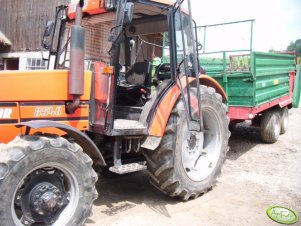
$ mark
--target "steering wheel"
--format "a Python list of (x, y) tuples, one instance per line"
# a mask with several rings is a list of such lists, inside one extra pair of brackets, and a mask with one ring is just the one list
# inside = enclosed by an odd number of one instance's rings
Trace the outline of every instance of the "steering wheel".
[(169, 63), (161, 63), (163, 64), (159, 64), (156, 68), (153, 80), (153, 82), (155, 86), (159, 85), (160, 81), (164, 81), (163, 80), (171, 78), (171, 74), (170, 65)]

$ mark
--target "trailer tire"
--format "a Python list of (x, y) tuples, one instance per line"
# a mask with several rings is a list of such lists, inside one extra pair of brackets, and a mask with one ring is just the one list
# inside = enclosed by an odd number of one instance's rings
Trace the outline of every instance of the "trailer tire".
[(288, 108), (286, 107), (279, 109), (281, 123), (281, 127), (280, 134), (284, 134), (287, 130), (288, 129), (289, 119)]
[(75, 143), (72, 143), (61, 137), (55, 136), (31, 135), (17, 137), (9, 143), (0, 145), (0, 221), (2, 226), (20, 225), (68, 225), (72, 226), (83, 225), (85, 221), (90, 214), (93, 202), (97, 197), (97, 192), (95, 188), (95, 184), (97, 180), (97, 175), (92, 168), (92, 161), (88, 155), (83, 152), (81, 147)]
[[(178, 101), (171, 114), (166, 127), (165, 132), (160, 145), (155, 151), (145, 149), (144, 153), (148, 164), (148, 170), (150, 177), (150, 182), (157, 188), (164, 193), (172, 197), (178, 197), (185, 201), (191, 198), (196, 198), (210, 189), (215, 185), (217, 176), (220, 174), (222, 165), (225, 160), (227, 151), (229, 150), (228, 141), (230, 134), (228, 127), (229, 120), (227, 119), (225, 106), (222, 102), (222, 98), (213, 88), (205, 86), (200, 86), (201, 96), (201, 103), (204, 122), (204, 127), (207, 131), (202, 139), (200, 132), (188, 132), (185, 112), (182, 99)], [(210, 150), (205, 147), (211, 148), (216, 159), (201, 165), (198, 163), (208, 159), (201, 154), (207, 151), (208, 156), (211, 156)], [(188, 165), (192, 165), (190, 161), (194, 162), (197, 173), (192, 172), (192, 168), (188, 169)], [(196, 98), (196, 88), (191, 88), (191, 95)], [(200, 171), (203, 165), (206, 172), (205, 174)], [(196, 111), (192, 108), (194, 115), (196, 115)], [(207, 147), (203, 146), (207, 141)], [(213, 169), (209, 169), (211, 163)], [(186, 148), (186, 143), (190, 148)], [(194, 151), (198, 152), (195, 155)], [(213, 138), (209, 138), (211, 135)], [(188, 159), (191, 157), (191, 161)]]
[(280, 134), (281, 128), (281, 119), (279, 111), (276, 109), (271, 109), (273, 110), (268, 110), (264, 112), (261, 118), (260, 130), (261, 134), (261, 138), (263, 142), (268, 143), (275, 143), (278, 139)]

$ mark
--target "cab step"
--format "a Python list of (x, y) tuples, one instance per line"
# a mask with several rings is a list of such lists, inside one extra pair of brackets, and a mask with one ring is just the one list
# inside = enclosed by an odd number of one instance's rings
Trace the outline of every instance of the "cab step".
[(116, 136), (129, 135), (146, 135), (147, 133), (147, 128), (144, 124), (140, 122), (135, 120), (119, 119), (115, 119), (114, 122), (114, 127), (112, 133), (112, 135)]
[(119, 174), (125, 174), (134, 172), (148, 169), (144, 162), (140, 162), (142, 163), (131, 163), (118, 166), (113, 166), (109, 168), (109, 171)]

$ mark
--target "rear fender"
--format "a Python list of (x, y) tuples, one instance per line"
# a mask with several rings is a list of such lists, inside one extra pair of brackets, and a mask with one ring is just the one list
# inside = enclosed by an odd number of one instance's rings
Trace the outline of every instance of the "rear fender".
[(45, 128), (56, 128), (60, 130), (65, 132), (73, 138), (77, 144), (78, 144), (82, 147), (84, 152), (90, 156), (93, 159), (94, 163), (102, 166), (106, 166), (106, 164), (103, 157), (98, 148), (92, 140), (84, 133), (70, 126), (60, 123), (52, 121), (46, 120), (33, 120), (35, 121), (30, 121), (19, 123), (21, 124), (16, 125), (16, 127), (21, 127), (25, 126), (28, 128), (38, 129)]
[[(171, 86), (159, 103), (156, 108), (156, 110), (149, 124), (149, 136), (145, 140), (142, 145), (142, 147), (147, 149), (154, 150), (158, 147), (164, 134), (165, 128), (172, 110), (174, 107), (181, 94), (181, 90), (177, 84)], [(208, 86), (213, 88), (222, 96), (224, 104), (228, 100), (225, 92), (216, 80), (207, 75), (199, 75), (200, 84)], [(189, 82), (192, 86), (196, 86), (196, 82), (195, 78), (189, 78)], [(186, 87), (185, 81), (183, 78), (182, 83), (183, 87)]]

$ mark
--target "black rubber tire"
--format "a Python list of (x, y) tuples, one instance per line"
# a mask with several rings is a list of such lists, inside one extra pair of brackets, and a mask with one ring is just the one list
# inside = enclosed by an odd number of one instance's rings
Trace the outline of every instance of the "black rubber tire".
[(280, 134), (284, 134), (288, 129), (289, 116), (288, 112), (288, 108), (286, 107), (279, 109), (281, 124)]
[(261, 119), (260, 129), (261, 133), (261, 138), (263, 142), (268, 143), (274, 143), (278, 140), (280, 133), (281, 123), (281, 119), (279, 111), (276, 109), (272, 109), (264, 112), (263, 113)]
[[(97, 175), (92, 168), (92, 161), (90, 157), (84, 153), (81, 147), (75, 143), (71, 143), (62, 137), (54, 136), (34, 136), (17, 136), (14, 140), (7, 144), (1, 144), (0, 149), (0, 221), (2, 226), (23, 225), (20, 221), (13, 219), (14, 202), (18, 186), (24, 179), (28, 175), (40, 166), (44, 167), (51, 162), (55, 164), (63, 166), (65, 170), (69, 170), (76, 179), (77, 184), (78, 194), (74, 200), (78, 202), (74, 210), (73, 215), (68, 216), (63, 225), (74, 226), (83, 225), (85, 221), (91, 212), (93, 202), (97, 197), (97, 192), (95, 188), (95, 184), (97, 180)], [(61, 214), (64, 214), (64, 210), (72, 204), (69, 203)]]
[[(215, 168), (208, 177), (201, 181), (194, 181), (188, 177), (182, 163), (182, 135), (187, 127), (186, 117), (181, 98), (174, 108), (166, 126), (164, 135), (160, 145), (155, 151), (145, 150), (144, 154), (147, 160), (148, 170), (150, 177), (150, 182), (161, 191), (171, 197), (178, 197), (183, 200), (187, 200), (190, 198), (195, 198), (211, 189), (216, 183), (216, 178), (220, 175), (222, 166), (225, 160), (227, 151), (229, 150), (228, 141), (230, 134), (228, 127), (229, 121), (226, 115), (226, 107), (222, 102), (222, 98), (220, 94), (217, 94), (213, 88), (204, 86), (200, 86), (201, 94), (201, 105), (203, 109), (208, 107), (213, 108), (217, 115), (222, 129), (221, 134), (221, 143), (219, 153), (219, 158)], [(196, 89), (192, 88), (191, 94), (196, 96)]]

